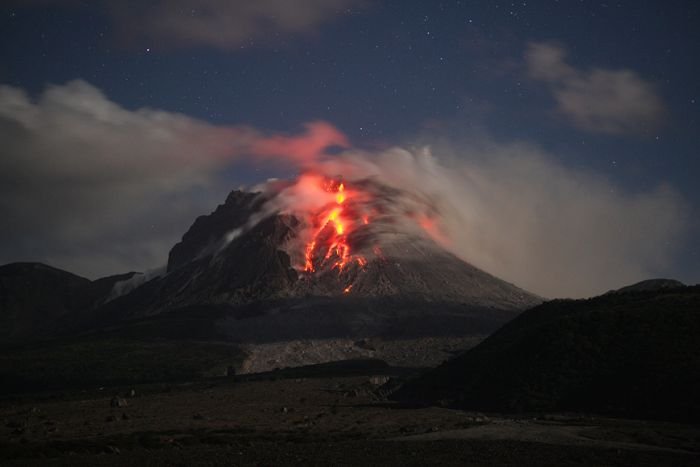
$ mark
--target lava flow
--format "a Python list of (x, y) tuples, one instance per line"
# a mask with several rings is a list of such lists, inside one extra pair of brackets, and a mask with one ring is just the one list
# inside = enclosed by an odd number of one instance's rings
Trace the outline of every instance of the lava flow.
[[(348, 240), (348, 236), (355, 228), (355, 220), (351, 210), (345, 203), (353, 193), (346, 191), (345, 183), (333, 180), (326, 180), (323, 184), (323, 188), (326, 192), (335, 193), (334, 202), (325, 208), (313, 219), (314, 233), (305, 248), (305, 261), (304, 272), (315, 272), (318, 267), (331, 263), (331, 269), (337, 269), (342, 272), (349, 263), (356, 261), (362, 268), (367, 263), (366, 259), (359, 255), (353, 255)], [(368, 222), (366, 217), (360, 220), (364, 225)], [(349, 292), (349, 287), (345, 292)]]

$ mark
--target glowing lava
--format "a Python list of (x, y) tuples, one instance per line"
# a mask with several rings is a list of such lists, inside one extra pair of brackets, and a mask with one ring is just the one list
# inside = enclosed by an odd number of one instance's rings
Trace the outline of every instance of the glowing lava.
[[(344, 183), (332, 180), (328, 180), (323, 183), (323, 188), (326, 192), (335, 193), (334, 201), (320, 212), (312, 222), (315, 230), (310, 241), (305, 246), (305, 261), (304, 272), (315, 272), (319, 266), (332, 262), (331, 268), (342, 272), (350, 262), (355, 261), (363, 268), (367, 263), (366, 259), (359, 255), (353, 255), (348, 240), (348, 235), (354, 230), (356, 222), (352, 215), (352, 209), (346, 206), (346, 201), (352, 196), (352, 192), (347, 192)], [(360, 220), (364, 224), (368, 223), (366, 217)], [(350, 292), (351, 285), (345, 292)]]

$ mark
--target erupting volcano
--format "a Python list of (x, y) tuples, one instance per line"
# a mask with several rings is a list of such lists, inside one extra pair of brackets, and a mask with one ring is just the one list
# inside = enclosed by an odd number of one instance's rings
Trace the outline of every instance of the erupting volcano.
[[(370, 179), (346, 180), (341, 177), (328, 177), (315, 173), (306, 173), (282, 189), (261, 195), (270, 197), (265, 206), (289, 214), (300, 223), (294, 227), (290, 240), (284, 249), (289, 255), (303, 285), (315, 284), (315, 294), (324, 289), (330, 294), (334, 290), (345, 294), (362, 292), (366, 287), (354, 287), (359, 275), (374, 267), (377, 260), (386, 263), (383, 269), (390, 265), (384, 254), (384, 249), (388, 249), (392, 256), (407, 256), (410, 249), (415, 249), (416, 241), (432, 244), (432, 239), (440, 237), (436, 221), (430, 217), (430, 206), (407, 197), (405, 193)], [(406, 258), (413, 261), (420, 258), (420, 253), (414, 258)], [(314, 202), (299, 202), (311, 198)], [(413, 240), (406, 241), (407, 236)]]
[[(170, 252), (166, 274), (145, 283), (115, 299), (89, 317), (115, 325), (146, 319), (182, 320), (188, 324), (176, 332), (195, 332), (246, 345), (296, 342), (321, 339), (331, 343), (332, 355), (346, 347), (334, 339), (378, 338), (397, 341), (396, 349), (413, 346), (405, 339), (469, 339), (489, 333), (540, 299), (471, 265), (446, 250), (440, 240), (440, 209), (433, 199), (415, 192), (409, 193), (372, 178), (328, 175), (308, 172), (291, 181), (270, 180), (253, 192), (235, 191), (211, 214), (199, 217)], [(308, 363), (317, 358), (298, 356), (298, 363)], [(255, 363), (255, 368), (267, 368), (265, 362)], [(418, 364), (406, 356), (405, 364)]]
[[(325, 175), (319, 172), (306, 172), (293, 181), (269, 181), (256, 193), (233, 192), (224, 204), (209, 216), (199, 218), (180, 243), (173, 248), (168, 267), (169, 274), (189, 290), (207, 289), (205, 296), (216, 303), (245, 303), (274, 298), (326, 297), (385, 298), (434, 302), (466, 303), (499, 309), (517, 309), (534, 302), (536, 298), (471, 266), (444, 249), (440, 241), (439, 210), (430, 198), (402, 191), (372, 178), (349, 178)], [(177, 292), (169, 301), (180, 296), (187, 298), (191, 293)]]

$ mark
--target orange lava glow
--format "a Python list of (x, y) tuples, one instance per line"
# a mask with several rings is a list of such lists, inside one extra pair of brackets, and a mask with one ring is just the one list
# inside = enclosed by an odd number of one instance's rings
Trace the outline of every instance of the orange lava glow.
[(445, 245), (449, 243), (448, 239), (443, 233), (440, 228), (436, 219), (427, 215), (423, 214), (416, 217), (416, 221), (428, 235), (439, 243)]
[[(346, 201), (353, 196), (353, 191), (347, 191), (344, 183), (333, 180), (324, 180), (322, 188), (327, 192), (335, 194), (333, 202), (319, 213), (312, 221), (314, 228), (314, 233), (305, 248), (305, 261), (304, 272), (315, 272), (320, 266), (330, 263), (332, 268), (342, 272), (347, 265), (353, 261), (357, 261), (360, 266), (364, 267), (367, 263), (366, 259), (359, 255), (353, 255), (348, 240), (348, 235), (356, 228), (356, 220), (346, 205)], [(365, 216), (362, 221), (365, 225), (368, 221)]]

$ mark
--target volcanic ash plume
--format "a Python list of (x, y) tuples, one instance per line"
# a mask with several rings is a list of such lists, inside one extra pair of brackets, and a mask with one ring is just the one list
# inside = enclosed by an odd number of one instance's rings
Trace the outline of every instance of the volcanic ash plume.
[(297, 220), (296, 234), (285, 248), (300, 275), (355, 269), (376, 258), (406, 256), (412, 239), (421, 238), (452, 253), (468, 263), (545, 296), (583, 296), (604, 291), (618, 281), (629, 282), (661, 273), (672, 252), (669, 245), (677, 244), (677, 237), (683, 232), (684, 204), (675, 192), (663, 186), (646, 193), (626, 193), (598, 175), (564, 168), (537, 148), (518, 144), (508, 145), (491, 143), (472, 147), (440, 147), (440, 160), (427, 149), (413, 152), (398, 148), (375, 153), (347, 150), (337, 155), (305, 159), (301, 175), (293, 181), (272, 181), (256, 188), (267, 200), (262, 210), (251, 222), (275, 214), (289, 214)]

